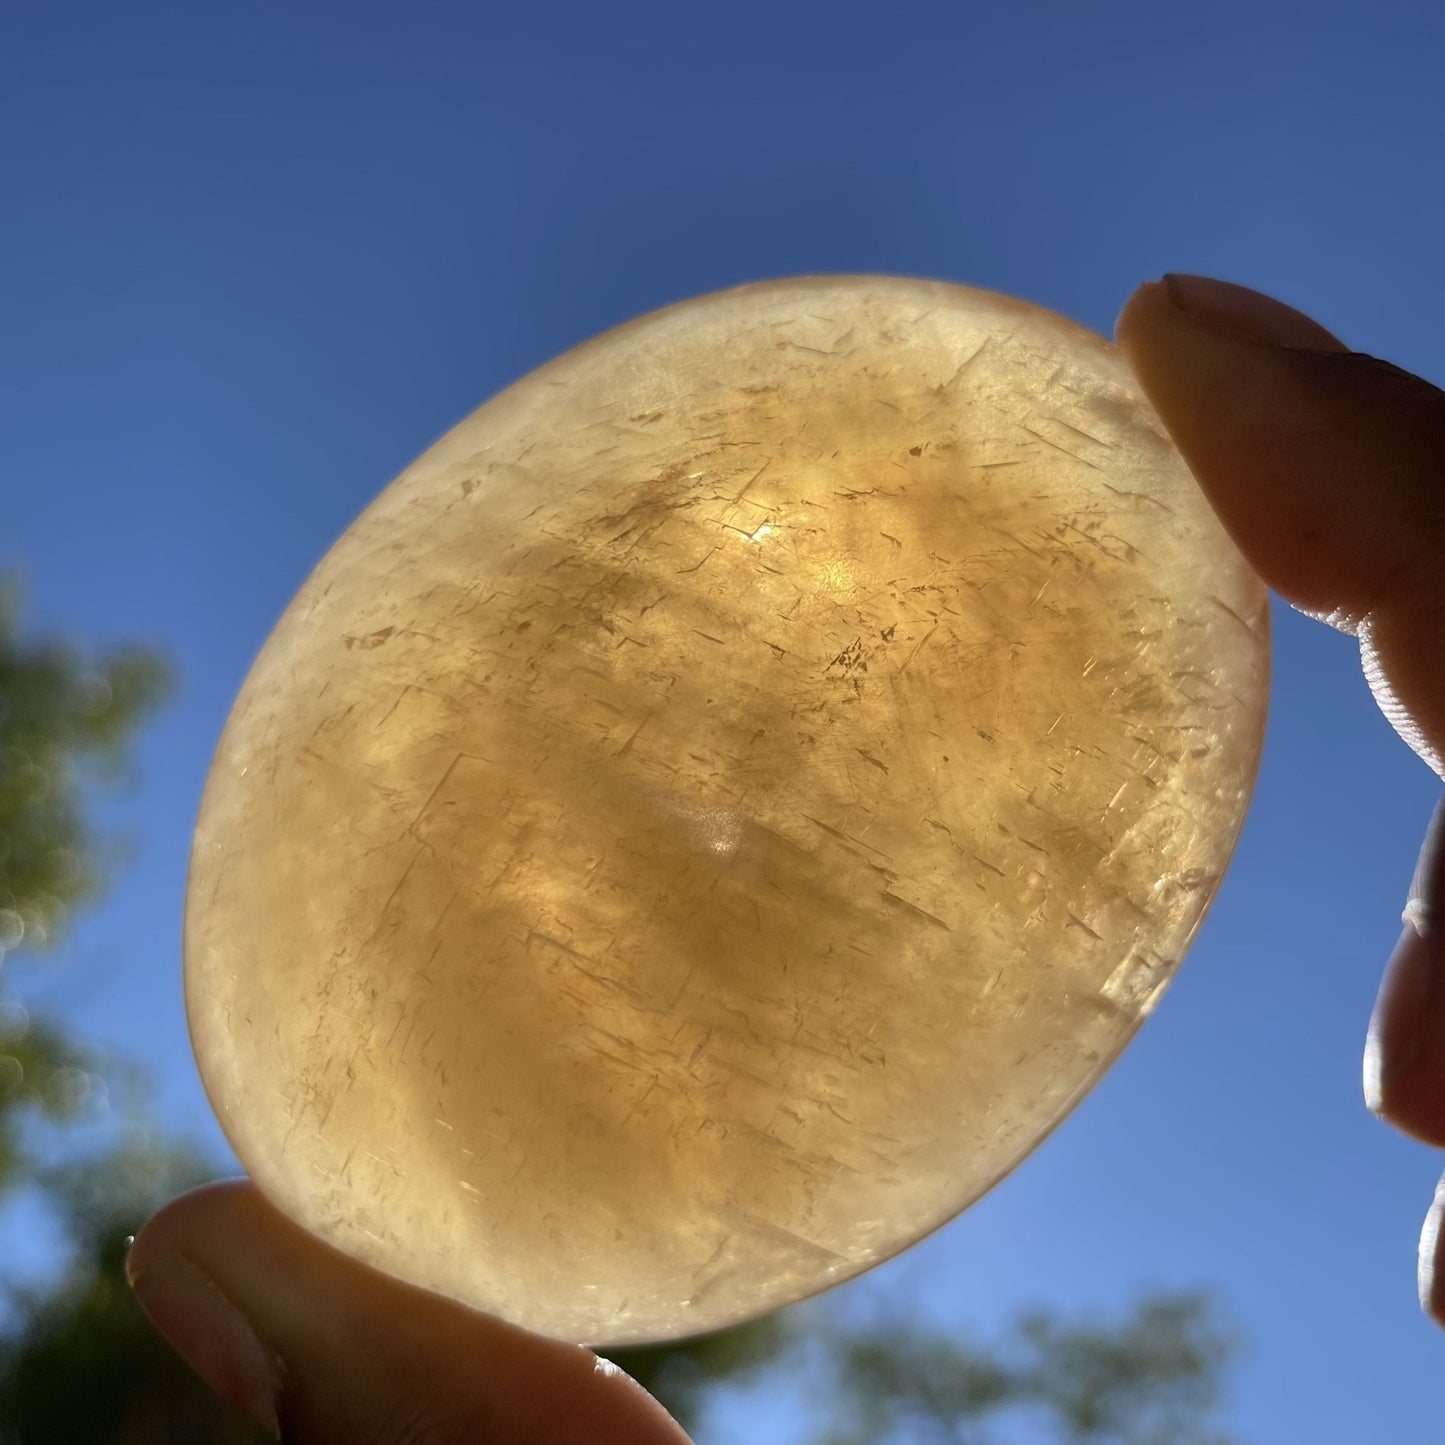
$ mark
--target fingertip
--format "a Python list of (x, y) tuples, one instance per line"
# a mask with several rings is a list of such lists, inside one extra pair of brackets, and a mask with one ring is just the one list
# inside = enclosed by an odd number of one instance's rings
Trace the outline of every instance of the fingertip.
[(254, 1192), (244, 1180), (224, 1180), (209, 1183), (188, 1191), (167, 1203), (142, 1226), (132, 1240), (126, 1256), (125, 1269), (128, 1283), (133, 1287), (139, 1277), (178, 1255), (186, 1254), (186, 1244), (199, 1233), (202, 1237), (211, 1230), (218, 1209), (223, 1216), (242, 1206), (244, 1198)]
[(1391, 1126), (1430, 1145), (1445, 1145), (1445, 991), (1440, 990), (1435, 942), (1407, 924), (1386, 966), (1368, 1032), (1364, 1058), (1364, 1091), (1366, 1106)]
[(1114, 331), (1116, 342), (1127, 352), (1140, 333), (1163, 318), (1167, 325), (1168, 314), (1175, 310), (1162, 280), (1141, 283), (1125, 302), (1116, 319)]
[(1122, 345), (1148, 332), (1197, 327), (1255, 345), (1326, 354), (1347, 352), (1347, 345), (1313, 318), (1270, 295), (1235, 283), (1187, 273), (1167, 273), (1160, 281), (1143, 283), (1127, 301), (1116, 323), (1116, 337)]
[(1292, 307), (1245, 287), (1176, 274), (1140, 287), (1127, 301), (1115, 326), (1119, 344), (1139, 382), (1235, 541), (1274, 589), (1305, 610), (1353, 626), (1398, 585), (1416, 586), (1422, 554), (1429, 553), (1433, 573), (1445, 516), (1439, 490), (1442, 395), (1427, 383), (1369, 356), (1347, 351), (1332, 333)]

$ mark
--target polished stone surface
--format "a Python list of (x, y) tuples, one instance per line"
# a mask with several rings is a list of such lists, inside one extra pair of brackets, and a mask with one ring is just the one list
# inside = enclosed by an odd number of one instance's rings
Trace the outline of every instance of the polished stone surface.
[(224, 733), (198, 821), (186, 924), (187, 1003), (202, 1074), (237, 1153), (274, 1201), (327, 1240), (384, 1269), (541, 1331), (597, 1344), (659, 1338), (722, 1326), (855, 1275), (947, 1220), (1018, 1162), (1095, 1080), (1160, 994), (1210, 899), (1240, 825), (1261, 742), (1267, 671), (1266, 603), (1112, 348), (1091, 333), (1023, 303), (957, 286), (886, 278), (814, 278), (742, 287), (642, 317), (547, 364), (465, 419), (390, 486), (324, 558), (263, 649)]

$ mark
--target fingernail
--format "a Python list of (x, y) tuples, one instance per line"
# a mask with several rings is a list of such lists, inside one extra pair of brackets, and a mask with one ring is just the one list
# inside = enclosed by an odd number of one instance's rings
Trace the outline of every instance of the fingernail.
[(1162, 278), (1170, 301), (1180, 311), (1214, 329), (1241, 340), (1267, 346), (1316, 352), (1342, 352), (1349, 350), (1338, 339), (1306, 315), (1273, 298), (1240, 285), (1199, 276), (1171, 273)]
[(1386, 1104), (1385, 1092), (1391, 1081), (1419, 1064), (1426, 1045), (1435, 1037), (1435, 1030), (1429, 1027), (1433, 994), (1436, 988), (1441, 939), (1441, 909), (1445, 899), (1445, 799), (1435, 810), (1424, 838), (1402, 916), (1404, 929), (1386, 967), (1372, 1015), (1365, 1053), (1364, 1088), (1367, 1107), (1380, 1113)]
[(154, 1266), (131, 1282), (134, 1293), (155, 1327), (211, 1390), (250, 1416), (259, 1425), (275, 1434), (280, 1433), (275, 1399), (279, 1365), (267, 1352), (245, 1319), (207, 1276), (186, 1259), (176, 1258)]

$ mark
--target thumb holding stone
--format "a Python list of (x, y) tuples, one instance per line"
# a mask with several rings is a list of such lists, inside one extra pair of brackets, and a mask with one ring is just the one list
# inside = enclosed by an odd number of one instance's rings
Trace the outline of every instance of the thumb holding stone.
[(293, 1445), (555, 1445), (687, 1445), (687, 1438), (659, 1404), (626, 1375), (582, 1347), (546, 1340), (370, 1270), (312, 1238), (265, 1202), (253, 1187), (240, 1182), (206, 1186), (167, 1205), (137, 1236), (126, 1267), (136, 1294), (153, 1322), (210, 1387)]

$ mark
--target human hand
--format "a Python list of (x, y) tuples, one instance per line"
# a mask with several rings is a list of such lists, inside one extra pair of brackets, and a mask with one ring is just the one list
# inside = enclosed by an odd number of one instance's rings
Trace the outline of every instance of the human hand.
[[(1116, 336), (1134, 371), (1228, 530), (1264, 579), (1294, 605), (1358, 637), (1365, 675), (1383, 713), (1403, 739), (1439, 774), (1445, 773), (1445, 392), (1378, 359), (1351, 352), (1315, 322), (1259, 293), (1197, 277), (1179, 276), (1139, 288), (1120, 314)], [(1406, 908), (1402, 936), (1387, 965), (1366, 1040), (1363, 1082), (1368, 1106), (1397, 1127), (1432, 1145), (1445, 1145), (1445, 809), (1443, 805), (1430, 825)], [(1445, 1184), (1442, 1180), (1420, 1240), (1420, 1296), (1425, 1309), (1445, 1324)]]
[[(1267, 581), (1291, 602), (1359, 636), (1366, 674), (1388, 720), (1438, 774), (1445, 756), (1445, 669), (1435, 651), (1445, 626), (1445, 395), (1418, 378), (1346, 349), (1316, 323), (1259, 294), (1192, 277), (1141, 287), (1119, 317), (1118, 338), (1144, 388), (1236, 541)], [(319, 1243), (268, 1206), (251, 1186), (235, 1182), (197, 1190), (166, 1207), (140, 1232), (128, 1268), (142, 1302), (162, 1332), (212, 1387), (297, 1445), (365, 1441), (372, 1445), (542, 1445), (687, 1445), (683, 1432), (642, 1389), (583, 1350), (539, 1338), (368, 1270)], [(1366, 1049), (1366, 1100), (1387, 1120), (1430, 1143), (1445, 1144), (1445, 852), (1445, 825), (1437, 814), (1410, 903), (1404, 935), (1386, 970)], [(1427, 1308), (1445, 1322), (1444, 1185), (1422, 1236), (1421, 1289)]]

